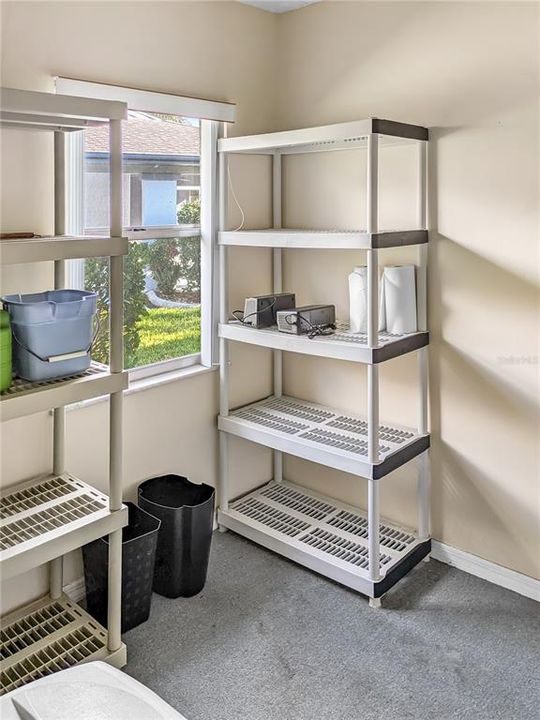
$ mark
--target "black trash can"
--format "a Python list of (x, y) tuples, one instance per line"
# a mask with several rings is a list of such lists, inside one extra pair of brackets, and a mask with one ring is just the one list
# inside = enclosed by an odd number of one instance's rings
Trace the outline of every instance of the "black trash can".
[[(126, 632), (147, 620), (150, 613), (153, 579), (158, 533), (161, 524), (159, 520), (133, 503), (127, 502), (129, 517), (128, 525), (122, 529), (122, 615), (121, 632)], [(108, 590), (108, 537), (103, 537), (83, 547), (83, 554), (87, 611), (102, 625), (107, 626)]]
[(205, 585), (212, 536), (215, 489), (205, 484), (194, 484), (184, 477), (170, 474), (149, 479), (140, 485), (138, 491), (139, 506), (161, 520), (161, 527), (158, 537), (153, 589), (159, 594), (169, 598), (190, 597), (200, 592)]

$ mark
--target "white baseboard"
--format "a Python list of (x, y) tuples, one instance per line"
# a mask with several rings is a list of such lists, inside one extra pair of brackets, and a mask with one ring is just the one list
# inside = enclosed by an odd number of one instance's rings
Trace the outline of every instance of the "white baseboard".
[(497, 585), (520, 594), (524, 596), (540, 602), (540, 581), (466, 552), (440, 542), (433, 540), (431, 554), (432, 558)]
[[(533, 578), (496, 564), (433, 539), (431, 555), (432, 558), (519, 594), (540, 602), (540, 581)], [(84, 598), (85, 594), (84, 578), (82, 577), (63, 587), (64, 591), (74, 602), (78, 602)]]

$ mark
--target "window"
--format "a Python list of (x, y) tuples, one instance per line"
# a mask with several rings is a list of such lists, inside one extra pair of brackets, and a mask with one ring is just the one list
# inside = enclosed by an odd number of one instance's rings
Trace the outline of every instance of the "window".
[[(212, 362), (212, 266), (214, 223), (215, 165), (218, 122), (181, 114), (180, 110), (193, 104), (208, 102), (58, 78), (57, 92), (128, 101), (128, 118), (123, 124), (123, 206), (124, 232), (130, 241), (129, 251), (124, 263), (124, 334), (125, 366), (138, 378), (201, 363), (209, 366)], [(69, 207), (68, 227), (72, 233), (94, 235), (109, 233), (109, 140), (107, 127), (95, 127), (70, 136), (68, 151)], [(108, 357), (108, 258), (71, 261), (68, 269), (70, 285), (98, 292), (101, 330), (94, 345), (93, 358), (106, 364)]]
[[(125, 365), (129, 369), (146, 368), (178, 358), (189, 358), (194, 362), (200, 362), (201, 337), (200, 288), (201, 269), (200, 208), (200, 121), (175, 116), (130, 110), (123, 128), (123, 216), (127, 234), (132, 239), (144, 234), (144, 240), (133, 239), (125, 263), (125, 322), (124, 343)], [(84, 153), (83, 203), (84, 233), (92, 235), (109, 233), (109, 178), (108, 127), (87, 129), (83, 135)], [(107, 259), (86, 260), (84, 270), (84, 288), (98, 292), (102, 321), (107, 319)], [(106, 335), (101, 334), (94, 351), (95, 360), (106, 362), (108, 351)]]

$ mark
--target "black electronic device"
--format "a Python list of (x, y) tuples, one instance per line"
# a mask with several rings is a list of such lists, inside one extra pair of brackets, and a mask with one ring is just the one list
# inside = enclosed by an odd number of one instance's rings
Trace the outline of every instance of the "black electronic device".
[(329, 334), (335, 327), (335, 305), (310, 305), (296, 308), (292, 310), (281, 310), (276, 313), (277, 325), (279, 331), (291, 334), (307, 334), (312, 336), (324, 334)]
[(251, 297), (245, 299), (243, 316), (238, 318), (243, 324), (258, 328), (269, 327), (277, 323), (276, 316), (277, 312), (283, 310), (290, 310), (294, 309), (296, 300), (294, 293), (278, 293), (261, 296)]

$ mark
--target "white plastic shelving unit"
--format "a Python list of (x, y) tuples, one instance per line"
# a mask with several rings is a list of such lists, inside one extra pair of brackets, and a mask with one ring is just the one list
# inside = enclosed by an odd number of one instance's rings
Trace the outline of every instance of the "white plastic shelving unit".
[[(126, 663), (126, 647), (121, 641), (121, 555), (122, 527), (127, 524), (127, 509), (122, 503), (122, 415), (123, 391), (127, 386), (127, 374), (123, 369), (123, 256), (127, 251), (127, 240), (122, 235), (122, 120), (127, 117), (127, 105), (123, 103), (3, 88), (0, 95), (0, 121), (2, 126), (33, 131), (41, 130), (54, 132), (55, 183), (55, 235), (50, 237), (0, 240), (0, 262), (4, 265), (48, 261), (54, 261), (55, 288), (65, 287), (65, 261), (71, 258), (110, 257), (110, 358), (108, 367), (94, 362), (85, 373), (70, 378), (34, 383), (15, 378), (10, 388), (0, 396), (0, 418), (5, 421), (53, 409), (53, 473), (5, 489), (0, 500), (0, 572), (2, 579), (8, 579), (45, 563), (50, 562), (50, 590), (47, 596), (2, 618), (0, 665), (0, 693), (5, 693), (25, 683), (80, 662), (97, 659), (106, 660), (119, 668)], [(73, 237), (65, 234), (65, 133), (80, 131), (88, 126), (109, 125), (111, 161), (110, 166), (110, 237)], [(103, 395), (110, 395), (110, 460), (108, 497), (65, 471), (65, 405)], [(109, 535), (108, 630), (102, 627), (63, 594), (63, 555), (103, 535)]]
[[(244, 137), (218, 140), (220, 185), (219, 280), (220, 398), (219, 529), (230, 529), (309, 568), (367, 595), (372, 605), (377, 607), (383, 594), (430, 552), (428, 392), (427, 271), (427, 156), (428, 130), (422, 127), (373, 118), (348, 123)], [(355, 335), (339, 325), (335, 334), (312, 339), (280, 333), (276, 328), (255, 329), (230, 320), (228, 302), (227, 251), (229, 246), (273, 247), (273, 291), (282, 292), (282, 250), (288, 248), (306, 249), (361, 250), (367, 254), (368, 280), (368, 333)], [(365, 230), (335, 231), (282, 228), (282, 159), (284, 155), (343, 150), (365, 148), (367, 155), (367, 221)], [(282, 352), (290, 352), (362, 363), (367, 366), (367, 408), (364, 416), (286, 396), (282, 392)], [(227, 231), (227, 162), (230, 153), (271, 155), (273, 164), (273, 228), (261, 230)], [(378, 333), (379, 249), (417, 245), (418, 332), (400, 336)], [(418, 226), (415, 230), (380, 232), (378, 225), (379, 150), (415, 140), (418, 150)], [(379, 363), (413, 351), (417, 354), (420, 386), (417, 428), (406, 428), (379, 423)], [(283, 452), (366, 478), (368, 483), (367, 513), (283, 480)], [(273, 396), (233, 410), (229, 402), (229, 341), (242, 342), (274, 350)], [(229, 435), (234, 435), (274, 449), (274, 478), (270, 483), (232, 501), (229, 497)], [(418, 526), (416, 531), (396, 527), (380, 520), (379, 480), (415, 457), (418, 464), (417, 502)]]

